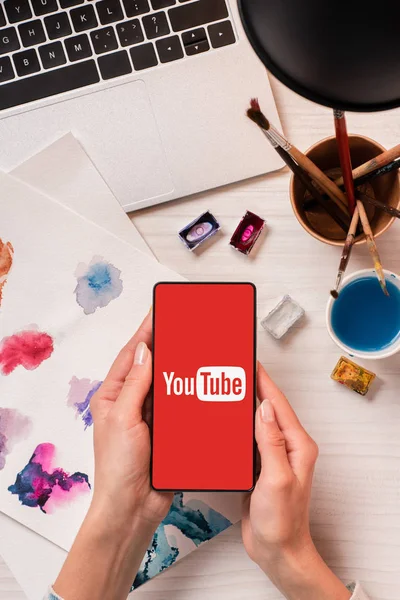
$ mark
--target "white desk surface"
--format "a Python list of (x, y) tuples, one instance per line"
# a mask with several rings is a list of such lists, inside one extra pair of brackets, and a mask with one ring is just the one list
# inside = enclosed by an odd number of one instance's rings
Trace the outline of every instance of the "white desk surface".
[[(313, 534), (320, 551), (333, 570), (345, 581), (360, 579), (373, 600), (398, 600), (400, 596), (400, 396), (398, 390), (400, 370), (400, 355), (382, 362), (364, 363), (380, 376), (373, 393), (367, 400), (331, 381), (329, 375), (341, 354), (326, 333), (324, 315), (327, 295), (334, 281), (340, 254), (340, 250), (320, 244), (305, 233), (292, 214), (288, 196), (289, 173), (285, 170), (244, 183), (134, 213), (132, 219), (161, 262), (193, 280), (252, 280), (258, 287), (258, 310), (260, 319), (266, 314), (273, 298), (289, 293), (306, 309), (307, 316), (302, 325), (280, 342), (276, 342), (258, 326), (258, 354), (261, 361), (288, 396), (304, 424), (319, 444), (320, 452), (313, 490), (312, 515)], [(247, 557), (241, 544), (240, 528), (237, 524), (135, 593), (137, 600), (279, 600), (281, 596)], [(304, 100), (273, 80), (272, 83), (286, 136), (303, 151), (319, 139), (334, 134), (331, 111)], [(385, 113), (348, 115), (349, 130), (376, 139), (388, 148), (397, 144), (400, 137), (400, 110)], [(195, 255), (186, 251), (175, 233), (207, 208), (220, 220), (223, 230), (204, 250)], [(228, 247), (229, 237), (246, 208), (256, 212), (269, 222), (266, 234), (251, 258), (245, 257)], [(379, 243), (384, 266), (393, 271), (400, 272), (400, 226), (397, 222)], [(25, 596), (0, 558), (0, 600), (24, 600)], [(356, 248), (349, 270), (371, 266), (365, 248)]]

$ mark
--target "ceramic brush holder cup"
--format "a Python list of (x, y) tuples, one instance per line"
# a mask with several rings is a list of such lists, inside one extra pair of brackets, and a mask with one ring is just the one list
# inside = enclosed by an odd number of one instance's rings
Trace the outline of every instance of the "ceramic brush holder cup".
[[(290, 200), (296, 217), (304, 229), (317, 240), (333, 246), (342, 246), (346, 237), (345, 232), (327, 215), (323, 209), (316, 207), (309, 211), (304, 209), (304, 201), (306, 191), (301, 181), (293, 175), (290, 182)], [(330, 137), (316, 143), (304, 153), (324, 172), (337, 171), (337, 176), (340, 176), (340, 164), (335, 137)], [(400, 183), (399, 174), (396, 170), (371, 180), (369, 192), (373, 194), (377, 200), (395, 208), (400, 208)], [(358, 135), (349, 135), (349, 142), (353, 169), (382, 153), (386, 149), (375, 141), (366, 137)], [(396, 219), (390, 215), (365, 203), (365, 207), (367, 211), (373, 233), (376, 238), (388, 230)], [(365, 243), (365, 238), (363, 233), (356, 238), (356, 244)]]

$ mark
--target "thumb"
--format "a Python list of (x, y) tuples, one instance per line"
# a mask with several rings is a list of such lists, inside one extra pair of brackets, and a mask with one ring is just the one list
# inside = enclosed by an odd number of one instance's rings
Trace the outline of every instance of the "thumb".
[(285, 438), (277, 422), (273, 405), (269, 400), (264, 400), (257, 411), (256, 420), (256, 439), (261, 459), (261, 466), (260, 481), (267, 480), (271, 483), (279, 481), (292, 475), (292, 470), (289, 463), (286, 448)]
[(137, 344), (135, 351), (133, 364), (125, 379), (122, 389), (116, 401), (115, 406), (119, 414), (128, 427), (132, 427), (142, 420), (142, 411), (143, 405), (150, 388), (152, 379), (151, 358), (151, 353), (145, 342), (142, 341)]

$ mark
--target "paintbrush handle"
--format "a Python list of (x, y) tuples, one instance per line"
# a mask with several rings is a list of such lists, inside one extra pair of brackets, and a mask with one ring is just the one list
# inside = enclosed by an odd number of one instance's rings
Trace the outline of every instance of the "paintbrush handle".
[(328, 197), (323, 197), (321, 193), (315, 188), (311, 179), (307, 173), (299, 166), (283, 148), (278, 145), (274, 145), (275, 149), (296, 177), (298, 178), (314, 199), (331, 217), (343, 230), (346, 233), (348, 229), (348, 217), (342, 208), (339, 208), (337, 205), (330, 201)]
[[(385, 151), (376, 157), (372, 159), (361, 165), (353, 170), (352, 174), (354, 180), (369, 173), (377, 169), (386, 165), (392, 161), (400, 157), (400, 143), (398, 145), (389, 150)], [(341, 177), (337, 179), (336, 178), (335, 182), (337, 186), (343, 185), (343, 177)]]
[(400, 218), (400, 210), (397, 209), (391, 206), (387, 205), (380, 201), (365, 193), (358, 189), (357, 193), (361, 200), (370, 204), (380, 209), (393, 217)]
[(367, 183), (379, 177), (389, 173), (400, 168), (400, 160), (395, 160), (384, 166), (358, 178), (354, 182), (355, 186), (359, 186), (363, 184)]
[(385, 295), (389, 295), (387, 289), (385, 278), (382, 265), (377, 247), (373, 235), (365, 209), (361, 201), (357, 198), (357, 206), (360, 216), (361, 221), (364, 231), (366, 238), (368, 249), (371, 255), (379, 282), (382, 289)]
[(356, 206), (351, 160), (350, 149), (345, 115), (344, 111), (334, 110), (334, 119), (337, 145), (341, 168), (343, 175), (344, 182), (349, 210), (350, 214), (353, 214)]
[(342, 208), (344, 207), (348, 215), (348, 205), (346, 197), (344, 194), (332, 180), (316, 166), (314, 162), (312, 161), (298, 149), (294, 146), (291, 146), (289, 153), (296, 162), (307, 171), (312, 178), (315, 179), (328, 196), (334, 201), (336, 205)]
[(347, 267), (349, 261), (355, 238), (357, 228), (359, 220), (359, 212), (357, 206), (353, 214), (350, 226), (343, 249), (339, 269), (340, 272), (344, 273)]

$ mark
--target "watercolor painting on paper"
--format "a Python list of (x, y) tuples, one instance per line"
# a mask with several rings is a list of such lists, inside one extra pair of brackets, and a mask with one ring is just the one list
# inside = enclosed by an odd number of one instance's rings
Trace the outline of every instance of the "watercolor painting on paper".
[(51, 514), (59, 507), (70, 503), (79, 495), (91, 491), (88, 476), (80, 472), (76, 472), (70, 475), (61, 468), (53, 466), (56, 452), (55, 445), (48, 443), (42, 443), (36, 447), (27, 465), (17, 474), (15, 482), (7, 488), (10, 493), (16, 495), (23, 506), (34, 508), (38, 507), (43, 513)]
[[(143, 560), (132, 587), (133, 590), (160, 573), (203, 543), (208, 541), (229, 527), (232, 523), (229, 519), (200, 500), (193, 499), (186, 501), (183, 493), (176, 493), (169, 513), (157, 529), (150, 546)], [(183, 541), (186, 550), (180, 549)]]
[(31, 329), (18, 332), (10, 336), (3, 338), (0, 342), (0, 370), (3, 375), (8, 375), (14, 371), (19, 365), (28, 370), (33, 370), (38, 368), (42, 362), (50, 357), (54, 349), (53, 340), (49, 334), (30, 328)]
[(69, 383), (70, 388), (67, 399), (67, 405), (75, 410), (77, 416), (79, 416), (83, 422), (85, 430), (93, 424), (93, 420), (90, 408), (90, 400), (100, 387), (103, 381), (92, 381), (87, 378), (78, 379), (77, 377), (73, 376)]
[(0, 238), (0, 306), (1, 306), (3, 294), (3, 289), (6, 284), (8, 275), (11, 270), (12, 265), (13, 261), (14, 250), (11, 242), (3, 242)]
[(121, 278), (121, 271), (111, 264), (99, 256), (95, 256), (88, 265), (80, 263), (75, 272), (77, 283), (75, 290), (77, 304), (82, 307), (86, 315), (92, 314), (99, 308), (104, 308), (113, 300), (119, 297), (123, 289), (123, 284)]
[(32, 423), (30, 418), (20, 413), (18, 410), (10, 408), (0, 408), (0, 471), (5, 467), (7, 457), (11, 452), (15, 444), (27, 438), (31, 430)]

